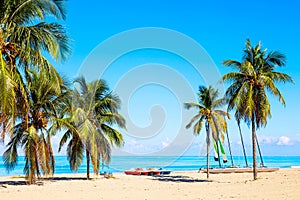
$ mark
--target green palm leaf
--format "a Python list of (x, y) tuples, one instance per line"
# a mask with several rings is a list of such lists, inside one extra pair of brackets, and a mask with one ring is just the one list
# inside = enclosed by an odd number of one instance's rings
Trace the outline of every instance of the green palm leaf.
[(109, 163), (111, 158), (111, 148), (114, 146), (121, 147), (123, 144), (123, 136), (115, 127), (125, 128), (125, 119), (117, 112), (120, 107), (120, 99), (110, 91), (104, 80), (98, 80), (88, 83), (86, 81), (84, 77), (78, 77), (75, 81), (75, 88), (74, 86), (72, 101), (70, 106), (71, 108), (69, 114), (69, 122), (65, 124), (67, 131), (63, 136), (60, 143), (59, 149), (71, 138), (67, 147), (67, 153), (70, 163), (71, 169), (76, 171), (81, 164), (85, 149), (87, 164), (87, 179), (89, 179), (89, 162), (91, 161), (95, 175), (98, 174), (101, 158), (104, 163)]
[[(186, 128), (190, 128), (193, 124), (193, 134), (199, 134), (202, 128), (202, 124), (205, 123), (207, 138), (206, 140), (207, 144), (207, 169), (209, 169), (209, 151), (210, 137), (213, 137), (214, 141), (218, 141), (220, 138), (224, 138), (224, 134), (226, 130), (227, 124), (225, 118), (226, 117), (230, 118), (227, 112), (217, 109), (225, 105), (228, 99), (224, 98), (218, 98), (218, 91), (214, 89), (210, 86), (207, 89), (204, 85), (199, 87), (198, 99), (199, 103), (190, 102), (188, 103), (184, 103), (184, 107), (187, 109), (193, 108), (197, 109), (197, 112), (186, 125)], [(209, 170), (206, 177), (209, 178)]]
[(277, 97), (281, 103), (285, 105), (285, 101), (282, 94), (276, 86), (276, 83), (280, 83), (293, 82), (292, 78), (288, 75), (280, 72), (276, 72), (274, 68), (284, 66), (286, 63), (286, 57), (281, 53), (276, 51), (268, 53), (266, 49), (261, 49), (261, 44), (259, 43), (253, 48), (250, 41), (251, 40), (247, 39), (243, 57), (241, 62), (232, 60), (227, 60), (223, 62), (223, 65), (232, 67), (236, 71), (226, 74), (221, 78), (225, 82), (229, 82), (230, 84), (226, 92), (226, 97), (228, 100), (228, 110), (235, 110), (235, 117), (239, 124), (242, 119), (249, 124), (252, 123), (252, 134), (254, 179), (257, 178), (256, 166), (257, 168), (256, 159), (256, 129), (267, 125), (267, 119), (271, 117), (271, 106), (267, 94), (267, 92)]

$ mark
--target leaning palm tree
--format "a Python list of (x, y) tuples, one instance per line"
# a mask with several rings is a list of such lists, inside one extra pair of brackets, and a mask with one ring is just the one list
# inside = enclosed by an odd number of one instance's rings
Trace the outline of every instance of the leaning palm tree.
[(241, 62), (233, 60), (225, 60), (222, 65), (229, 66), (238, 71), (228, 73), (222, 77), (223, 81), (232, 83), (226, 91), (226, 96), (229, 100), (228, 105), (228, 111), (233, 110), (237, 113), (239, 120), (243, 120), (249, 124), (251, 124), (252, 134), (253, 158), (253, 173), (254, 179), (257, 179), (257, 169), (256, 146), (256, 129), (257, 129), (263, 126), (265, 127), (267, 123), (267, 118), (271, 116), (271, 108), (267, 93), (268, 92), (277, 97), (282, 104), (285, 105), (285, 101), (281, 93), (274, 83), (280, 83), (293, 82), (292, 78), (287, 74), (275, 71), (275, 68), (284, 66), (286, 62), (286, 57), (282, 54), (276, 51), (268, 53), (266, 49), (261, 49), (261, 44), (259, 43), (253, 48), (249, 39), (246, 42), (243, 58)]
[[(210, 141), (211, 133), (217, 147), (217, 151), (219, 154), (219, 147), (218, 142), (223, 134), (226, 132), (226, 128), (227, 124), (225, 118), (226, 117), (230, 118), (228, 113), (218, 109), (223, 106), (226, 102), (224, 98), (218, 98), (218, 91), (214, 89), (210, 86), (207, 88), (204, 86), (200, 86), (198, 95), (199, 101), (197, 104), (192, 102), (184, 104), (186, 109), (195, 108), (199, 111), (197, 113), (186, 126), (186, 128), (190, 128), (194, 123), (193, 130), (194, 134), (199, 134), (202, 128), (202, 124), (205, 124), (206, 133), (207, 153), (207, 178), (209, 178), (209, 161)], [(220, 157), (218, 154), (218, 156), (220, 162)]]
[(35, 182), (37, 177), (40, 177), (41, 171), (42, 171), (44, 175), (52, 175), (54, 172), (54, 156), (51, 143), (51, 137), (52, 135), (48, 128), (48, 125), (55, 124), (60, 120), (60, 113), (64, 108), (68, 90), (62, 79), (58, 88), (56, 84), (56, 76), (52, 77), (47, 71), (43, 70), (38, 72), (34, 71), (29, 71), (25, 84), (26, 86), (26, 92), (28, 94), (28, 99), (29, 109), (27, 113), (18, 113), (17, 116), (18, 119), (15, 123), (12, 135), (3, 156), (5, 165), (8, 170), (12, 170), (17, 164), (18, 153), (17, 149), (20, 145), (24, 151), (25, 157), (25, 163), (24, 172), (29, 185)]
[[(26, 113), (30, 110), (29, 103), (28, 94), (26, 94), (26, 87), (24, 81), (28, 75), (30, 70), (46, 69), (53, 75), (57, 76), (56, 84), (58, 87), (60, 78), (54, 68), (46, 58), (44, 53), (47, 53), (57, 61), (66, 59), (70, 52), (70, 48), (68, 44), (68, 39), (65, 33), (63, 26), (55, 22), (50, 23), (51, 19), (61, 20), (66, 18), (65, 4), (65, 0), (2, 0), (0, 4), (0, 94), (0, 132), (1, 140), (4, 141), (4, 136), (8, 133), (14, 132), (10, 128), (14, 127), (14, 123), (17, 119), (18, 113)], [(27, 118), (25, 114), (22, 118)]]
[(115, 145), (119, 147), (123, 146), (123, 137), (121, 133), (113, 127), (117, 126), (121, 128), (125, 128), (125, 119), (119, 114), (120, 102), (119, 98), (111, 93), (103, 80), (99, 80), (88, 83), (86, 81), (82, 76), (74, 82), (80, 87), (75, 87), (73, 91), (73, 100), (71, 103), (71, 109), (69, 112), (69, 123), (73, 128), (68, 128), (61, 140), (59, 149), (69, 140), (67, 148), (67, 154), (70, 164), (71, 169), (75, 171), (78, 169), (82, 162), (85, 153), (87, 165), (87, 179), (90, 179), (89, 171), (90, 161), (92, 162), (94, 173), (98, 175), (100, 164), (100, 160), (107, 163), (110, 162), (111, 156), (111, 148)]

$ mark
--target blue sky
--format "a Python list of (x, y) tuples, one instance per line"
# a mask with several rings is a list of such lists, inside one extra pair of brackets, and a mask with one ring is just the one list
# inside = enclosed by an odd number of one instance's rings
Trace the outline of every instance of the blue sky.
[[(137, 28), (150, 27), (159, 27), (177, 31), (191, 38), (201, 45), (210, 56), (222, 75), (230, 70), (221, 65), (222, 61), (228, 59), (241, 59), (243, 49), (246, 38), (250, 38), (254, 44), (261, 40), (263, 46), (271, 50), (278, 50), (285, 54), (288, 59), (286, 67), (278, 70), (289, 74), (294, 78), (295, 84), (279, 85), (286, 99), (287, 104), (285, 108), (277, 102), (275, 98), (271, 97), (273, 118), (269, 120), (267, 127), (258, 131), (263, 153), (269, 155), (300, 155), (295, 149), (300, 149), (300, 128), (296, 125), (299, 120), (298, 114), (300, 110), (298, 103), (300, 98), (299, 73), (297, 67), (300, 63), (298, 47), (300, 43), (300, 32), (299, 25), (300, 15), (297, 9), (299, 5), (299, 1), (252, 1), (247, 3), (240, 1), (199, 1), (195, 0), (187, 1), (98, 1), (86, 0), (84, 4), (77, 4), (70, 1), (68, 7), (68, 18), (66, 22), (74, 49), (72, 57), (62, 66), (58, 67), (59, 71), (72, 77), (76, 75), (84, 59), (102, 42), (112, 36), (121, 32)], [(173, 86), (147, 83), (134, 91), (129, 102), (123, 102), (123, 107), (128, 107), (128, 123), (133, 123), (141, 128), (146, 127), (145, 132), (149, 131), (149, 137), (141, 140), (138, 133), (131, 134), (130, 126), (125, 134), (126, 141), (123, 152), (147, 154), (157, 152), (170, 144), (174, 145), (174, 153), (177, 147), (184, 144), (172, 143), (179, 129), (178, 123), (187, 123), (180, 120), (181, 113), (186, 111), (182, 109), (183, 102), (175, 98), (177, 94), (172, 93)], [(154, 63), (165, 65), (182, 75), (196, 92), (199, 85), (204, 84), (203, 79), (197, 75), (190, 65), (179, 57), (171, 53), (156, 50), (146, 49), (124, 55), (110, 66), (105, 78), (110, 84), (111, 88), (115, 88), (118, 81), (127, 75), (128, 71), (135, 69), (143, 65)], [(241, 154), (238, 131), (235, 123), (232, 119), (229, 123), (229, 131), (235, 154)], [(200, 136), (196, 137), (186, 154), (199, 155), (204, 136), (203, 131)], [(245, 124), (243, 130), (248, 152), (251, 152), (250, 131)], [(158, 120), (164, 121), (163, 126), (158, 132), (151, 124)], [(156, 107), (159, 116), (162, 111), (164, 119), (151, 118), (151, 114), (155, 117)], [(195, 113), (191, 111), (186, 114), (191, 117)], [(150, 76), (149, 74), (141, 74), (141, 77)], [(192, 129), (187, 132), (192, 134)], [(115, 48), (120, 48), (117, 44)], [(127, 113), (122, 110), (123, 114)]]
[[(299, 155), (300, 141), (299, 113), (300, 87), (300, 71), (298, 67), (300, 62), (299, 50), (300, 38), (300, 30), (299, 26), (300, 14), (298, 10), (300, 3), (296, 0), (287, 1), (269, 0), (243, 2), (238, 0), (234, 1), (200, 1), (196, 0), (178, 1), (113, 1), (85, 0), (84, 4), (69, 0), (67, 20), (63, 22), (72, 41), (73, 52), (71, 57), (63, 64), (55, 64), (58, 71), (71, 78), (76, 77), (84, 62), (92, 52), (96, 52), (99, 44), (116, 34), (136, 28), (155, 27), (173, 30), (190, 38), (202, 46), (213, 62), (221, 75), (231, 71), (220, 64), (227, 59), (239, 59), (240, 61), (246, 38), (250, 38), (254, 45), (260, 40), (263, 46), (269, 50), (278, 50), (287, 56), (287, 66), (278, 70), (289, 74), (294, 78), (295, 84), (279, 85), (287, 104), (285, 108), (274, 98), (270, 96), (272, 116), (265, 128), (258, 130), (258, 135), (264, 155)], [(196, 93), (199, 85), (205, 84), (205, 78), (201, 77), (186, 60), (176, 54), (156, 49), (141, 49), (123, 55), (113, 62), (103, 76), (113, 90), (122, 90), (119, 95), (122, 100), (125, 100), (121, 95), (124, 90), (131, 95), (122, 105), (122, 112), (126, 117), (129, 125), (128, 131), (124, 132), (125, 140), (125, 145), (123, 149), (115, 152), (116, 154), (147, 155), (158, 153), (168, 153), (192, 155), (203, 154), (204, 131), (201, 132), (200, 136), (194, 137), (191, 130), (180, 130), (180, 124), (187, 124), (186, 118), (191, 118), (196, 111), (187, 111), (183, 109), (183, 102), (190, 100), (194, 97), (180, 98), (179, 92), (183, 82)], [(237, 126), (232, 119), (229, 123), (229, 132), (234, 154), (242, 155)], [(139, 83), (135, 88), (126, 89), (126, 77), (130, 77), (131, 71), (135, 78), (141, 78), (148, 77), (144, 84)], [(251, 153), (250, 131), (247, 126), (242, 125), (247, 151)], [(183, 131), (186, 136), (187, 143), (174, 139)], [(168, 81), (161, 83), (159, 77), (163, 77)], [(121, 44), (115, 44), (115, 49), (122, 48)], [(99, 60), (110, 54), (99, 55)], [(59, 140), (59, 135), (54, 137), (54, 141)], [(170, 147), (170, 151), (163, 151), (166, 147)], [(165, 75), (161, 69), (168, 69)], [(145, 131), (142, 133), (134, 132), (136, 130)], [(93, 66), (89, 72), (93, 73)], [(144, 70), (138, 72), (139, 68)], [(150, 69), (150, 73), (145, 69)]]

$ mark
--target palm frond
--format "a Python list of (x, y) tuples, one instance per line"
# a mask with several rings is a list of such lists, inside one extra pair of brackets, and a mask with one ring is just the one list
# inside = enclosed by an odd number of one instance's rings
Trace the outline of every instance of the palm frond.
[(117, 130), (111, 127), (106, 125), (107, 124), (102, 124), (101, 129), (108, 138), (110, 142), (112, 145), (116, 145), (118, 147), (122, 147), (124, 143), (123, 135)]

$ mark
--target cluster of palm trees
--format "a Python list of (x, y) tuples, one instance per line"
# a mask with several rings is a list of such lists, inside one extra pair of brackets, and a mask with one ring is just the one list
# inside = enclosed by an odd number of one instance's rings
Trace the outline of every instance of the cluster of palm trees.
[(9, 141), (3, 156), (5, 165), (8, 170), (12, 170), (16, 166), (18, 159), (18, 149), (20, 148), (24, 151), (25, 159), (24, 173), (29, 184), (34, 183), (41, 173), (47, 176), (54, 174), (55, 161), (50, 138), (58, 132), (63, 134), (60, 144), (60, 148), (68, 142), (67, 155), (72, 169), (77, 170), (80, 165), (85, 154), (87, 162), (87, 178), (89, 178), (89, 165), (91, 160), (95, 173), (97, 173), (101, 162), (110, 162), (111, 149), (112, 145), (122, 146), (123, 142), (122, 134), (115, 127), (125, 128), (125, 120), (119, 113), (120, 101), (118, 97), (111, 92), (103, 79), (88, 83), (82, 76), (74, 81), (78, 83), (74, 87), (60, 76), (47, 58), (46, 53), (56, 61), (64, 61), (70, 54), (71, 49), (64, 27), (56, 22), (50, 22), (52, 18), (57, 21), (64, 20), (66, 16), (65, 6), (66, 0), (1, 0), (0, 5), (0, 129), (0, 139), (3, 144), (7, 135)]
[[(254, 48), (248, 39), (244, 50), (244, 54), (241, 62), (234, 60), (227, 60), (222, 63), (225, 66), (233, 67), (234, 71), (224, 75), (222, 78), (223, 81), (229, 84), (224, 97), (218, 99), (218, 92), (210, 86), (207, 88), (200, 85), (198, 96), (200, 101), (196, 103), (184, 103), (187, 109), (193, 107), (199, 110), (197, 113), (186, 126), (187, 129), (194, 123), (194, 133), (199, 134), (204, 122), (206, 130), (207, 154), (207, 178), (209, 178), (209, 166), (210, 136), (212, 135), (213, 141), (216, 141), (223, 137), (226, 131), (226, 121), (225, 117), (229, 118), (228, 112), (233, 111), (239, 126), (241, 121), (245, 122), (251, 127), (252, 133), (253, 161), (253, 173), (254, 179), (257, 179), (257, 169), (256, 144), (257, 140), (256, 135), (256, 130), (261, 127), (265, 127), (267, 123), (267, 119), (271, 117), (271, 108), (267, 93), (271, 94), (278, 98), (281, 103), (285, 106), (285, 101), (280, 91), (276, 86), (276, 83), (280, 83), (293, 82), (293, 79), (288, 75), (284, 73), (276, 71), (275, 67), (281, 67), (285, 65), (286, 61), (286, 57), (277, 51), (267, 53), (267, 49), (262, 49), (259, 42)], [(227, 112), (218, 109), (225, 105), (227, 103)], [(218, 142), (216, 142), (217, 146), (217, 152), (219, 147)]]
[[(119, 114), (120, 102), (119, 98), (110, 91), (104, 80), (97, 80), (89, 83), (82, 77), (76, 78), (74, 86), (60, 76), (45, 55), (49, 55), (56, 61), (64, 61), (70, 54), (71, 49), (64, 27), (56, 22), (50, 22), (52, 18), (58, 21), (66, 18), (65, 0), (1, 0), (0, 6), (0, 139), (3, 144), (6, 136), (8, 136), (7, 148), (3, 155), (5, 165), (9, 171), (16, 166), (18, 159), (18, 148), (24, 149), (25, 161), (24, 171), (29, 184), (34, 183), (41, 173), (47, 176), (54, 174), (55, 161), (50, 138), (58, 132), (62, 133), (59, 150), (67, 143), (67, 156), (72, 170), (77, 170), (86, 156), (87, 164), (87, 178), (89, 179), (90, 161), (96, 174), (102, 161), (107, 164), (110, 160), (112, 146), (123, 146), (123, 136), (115, 127), (125, 128), (125, 119)], [(275, 84), (279, 82), (293, 82), (292, 78), (286, 74), (274, 71), (276, 67), (285, 66), (285, 56), (276, 51), (268, 53), (258, 43), (254, 48), (248, 39), (242, 61), (226, 60), (223, 65), (232, 67), (235, 71), (224, 75), (222, 81), (230, 83), (224, 98), (218, 98), (218, 91), (210, 86), (208, 88), (201, 86), (198, 93), (199, 103), (185, 103), (186, 108), (198, 108), (198, 112), (185, 127), (189, 128), (194, 124), (194, 133), (199, 134), (204, 122), (207, 136), (207, 169), (209, 173), (209, 161), (210, 135), (212, 137), (218, 152), (227, 129), (226, 118), (230, 119), (228, 112), (233, 110), (237, 122), (244, 121), (250, 125), (252, 130), (253, 158), (254, 179), (257, 179), (256, 164), (256, 130), (262, 126), (266, 126), (267, 120), (271, 115), (267, 92), (278, 97), (280, 102), (285, 104), (284, 98)], [(227, 112), (220, 109), (224, 105), (228, 106)]]

